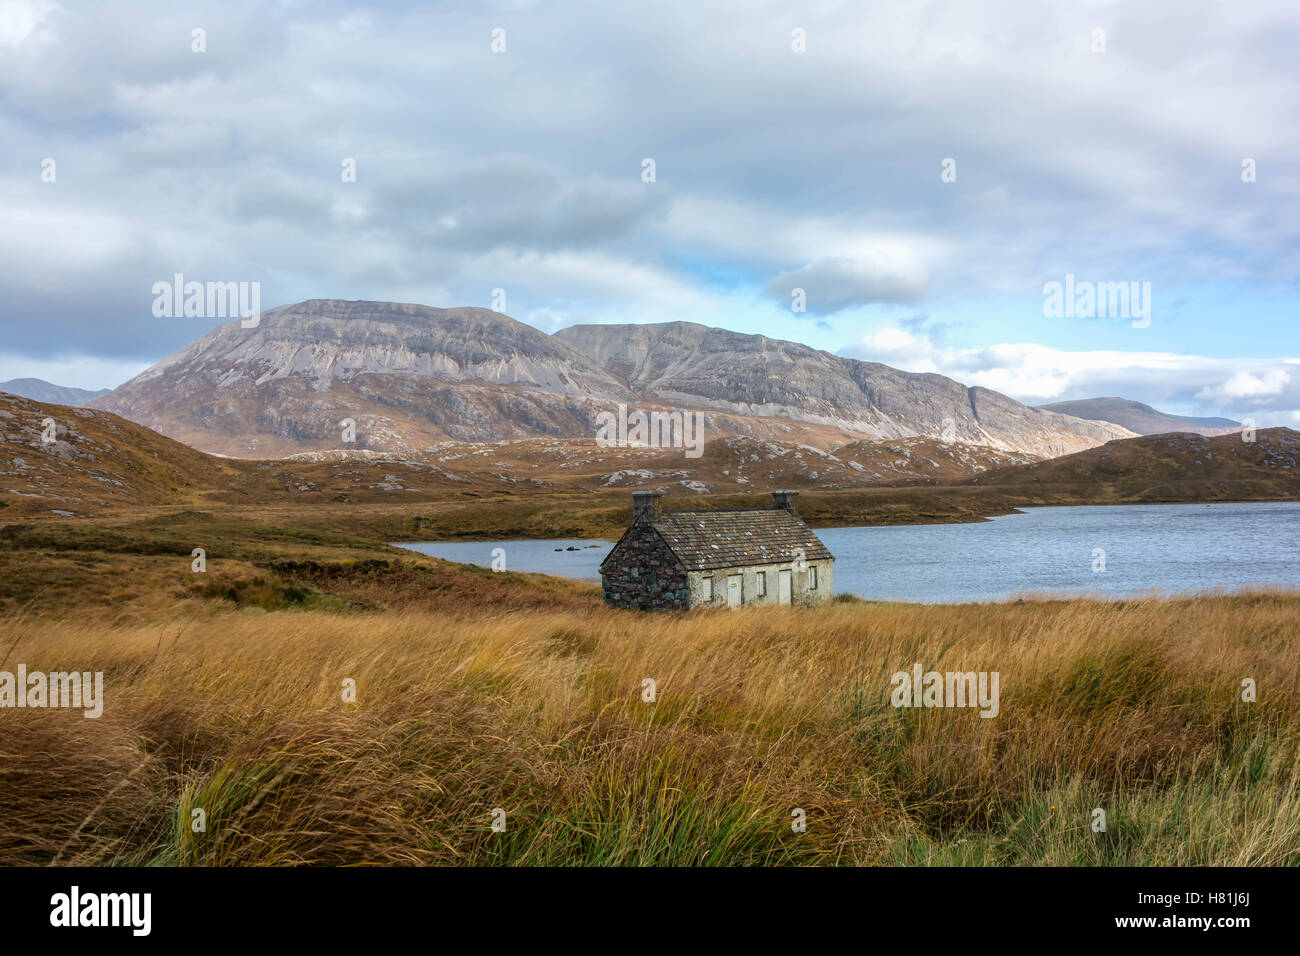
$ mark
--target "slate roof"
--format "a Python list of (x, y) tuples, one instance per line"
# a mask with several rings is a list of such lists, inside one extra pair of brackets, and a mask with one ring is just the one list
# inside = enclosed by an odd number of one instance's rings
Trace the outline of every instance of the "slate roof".
[(795, 559), (795, 548), (802, 548), (807, 560), (833, 559), (833, 555), (803, 521), (781, 508), (704, 511), (684, 511), (664, 512), (655, 518), (653, 526), (688, 571), (789, 562)]

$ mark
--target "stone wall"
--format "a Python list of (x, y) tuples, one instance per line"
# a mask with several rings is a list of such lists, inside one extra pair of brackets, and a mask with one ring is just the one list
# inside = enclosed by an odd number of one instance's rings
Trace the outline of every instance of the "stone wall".
[(833, 577), (834, 561), (829, 559), (807, 561), (809, 568), (816, 568), (818, 578), (816, 591), (807, 590), (807, 572), (795, 575), (794, 603), (809, 605), (824, 603), (831, 601), (833, 597)]
[(632, 526), (606, 559), (602, 567), (602, 583), (605, 602), (614, 606), (650, 610), (684, 609), (689, 607), (689, 592), (686, 573), (675, 556), (649, 524), (638, 522)]

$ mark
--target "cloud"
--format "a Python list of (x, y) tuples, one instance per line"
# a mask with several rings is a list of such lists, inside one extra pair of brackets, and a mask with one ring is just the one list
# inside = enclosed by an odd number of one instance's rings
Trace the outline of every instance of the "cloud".
[(846, 353), (865, 360), (873, 361), (914, 372), (939, 372), (934, 360), (935, 347), (933, 342), (926, 337), (897, 327), (886, 327), (877, 330), (867, 336), (859, 347)]
[(794, 289), (804, 289), (807, 312), (818, 315), (828, 315), (851, 307), (876, 303), (906, 303), (918, 301), (925, 295), (927, 281), (924, 268), (907, 253), (880, 253), (864, 255), (824, 257), (798, 269), (776, 275), (765, 285), (765, 293), (789, 306)]
[(6, 0), (0, 3), (0, 46), (8, 46), (16, 49), (30, 38), (44, 20), (53, 10), (55, 4), (30, 0)]
[[(1086, 20), (1068, 5), (1027, 6), (1014, 0), (927, 4), (811, 4), (794, 16), (777, 0), (664, 1), (654, 6), (498, 3), (488, 9), (394, 1), (361, 13), (340, 0), (306, 4), (232, 0), (197, 13), (162, 0), (73, 5), (0, 0), (0, 138), (12, 160), (0, 170), (0, 284), (9, 350), (42, 360), (65, 353), (69, 342), (119, 360), (159, 359), (206, 329), (200, 323), (160, 323), (149, 314), (151, 284), (179, 271), (205, 280), (260, 280), (267, 305), (317, 297), (421, 299), (435, 305), (481, 304), (493, 285), (547, 321), (686, 318), (787, 337), (791, 288), (806, 289), (810, 314), (846, 324), (874, 305), (947, 299), (977, 305), (1067, 274), (1149, 280), (1162, 291), (1207, 278), (1236, 278), (1252, 287), (1300, 276), (1300, 230), (1281, 210), (1300, 203), (1300, 125), (1279, 122), (1299, 96), (1300, 9), (1282, 4), (1241, 5), (1228, 17), (1188, 17), (1180, 0), (1090, 7)], [(1247, 187), (1238, 177), (1243, 156), (1258, 160), (1259, 180)], [(1108, 53), (1088, 52), (1092, 27), (1108, 28)], [(490, 27), (507, 29), (508, 53), (491, 53)], [(807, 29), (807, 53), (791, 52), (790, 30)], [(58, 160), (57, 183), (39, 180), (44, 157)], [(957, 182), (940, 182), (940, 162), (957, 159)], [(193, 27), (207, 29), (207, 53), (191, 51)], [(340, 181), (343, 159), (357, 160), (357, 182)], [(641, 182), (643, 158), (656, 159), (656, 182)], [(1235, 369), (1196, 388), (1227, 388)]]
[(1292, 377), (1282, 368), (1270, 368), (1258, 373), (1243, 369), (1235, 372), (1219, 386), (1205, 388), (1197, 393), (1197, 398), (1212, 401), (1228, 401), (1240, 399), (1258, 400), (1275, 398), (1283, 394)]
[(943, 347), (927, 334), (915, 334), (891, 324), (872, 330), (861, 342), (841, 354), (867, 361), (877, 361), (914, 372), (937, 372), (969, 385), (990, 388), (1029, 404), (1112, 396), (1137, 400), (1170, 413), (1240, 419), (1250, 417), (1264, 424), (1293, 425), (1292, 410), (1300, 405), (1300, 386), (1283, 366), (1287, 360), (1258, 358), (1220, 358), (1168, 352), (1132, 352), (1109, 350), (1064, 350), (1031, 343), (1007, 343), (978, 348)]

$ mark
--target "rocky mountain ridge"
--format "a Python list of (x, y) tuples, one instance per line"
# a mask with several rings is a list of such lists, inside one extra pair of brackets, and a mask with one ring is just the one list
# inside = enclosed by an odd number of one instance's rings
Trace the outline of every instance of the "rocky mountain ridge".
[(708, 433), (800, 443), (828, 450), (851, 441), (924, 437), (1047, 458), (1133, 434), (1114, 424), (1088, 421), (1026, 406), (991, 390), (966, 387), (941, 375), (909, 373), (820, 351), (800, 344), (680, 322), (647, 325), (575, 326), (550, 335), (489, 309), (443, 309), (395, 303), (312, 300), (267, 311), (256, 328), (244, 329), (238, 320), (219, 327), (92, 404), (202, 450), (236, 457), (267, 458), (338, 448), (413, 452), (444, 440), (481, 441), (536, 437), (594, 437), (601, 413), (657, 409), (701, 413)]

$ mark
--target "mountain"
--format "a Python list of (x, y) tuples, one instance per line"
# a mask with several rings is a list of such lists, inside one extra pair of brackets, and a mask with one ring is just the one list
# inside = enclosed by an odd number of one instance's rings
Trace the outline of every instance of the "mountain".
[(1048, 457), (1133, 434), (1125, 430), (1030, 408), (992, 390), (967, 387), (941, 375), (903, 372), (885, 365), (837, 356), (796, 343), (681, 322), (642, 325), (578, 325), (561, 330), (555, 335), (619, 376), (639, 395), (730, 411), (747, 416), (767, 416), (812, 423), (875, 439), (923, 436)]
[(344, 419), (355, 421), (355, 449), (414, 452), (443, 440), (487, 441), (541, 436), (594, 438), (599, 414), (618, 408), (701, 411), (709, 434), (794, 442), (829, 449), (846, 442), (919, 436), (1041, 457), (1063, 454), (1133, 434), (1118, 426), (1030, 408), (988, 389), (969, 388), (939, 375), (906, 373), (878, 364), (843, 358), (797, 344), (685, 323), (573, 327), (551, 336), (494, 311), (474, 308), (443, 309), (390, 303), (313, 300), (265, 312), (258, 327), (245, 330), (237, 320), (217, 328), (92, 404), (200, 449), (238, 457), (265, 458), (344, 447)]
[(349, 447), (342, 439), (344, 418), (356, 422), (356, 448), (412, 451), (446, 439), (489, 440), (548, 435), (592, 435), (593, 399), (635, 401), (626, 387), (582, 355), (534, 328), (484, 308), (442, 309), (388, 303), (313, 300), (263, 313), (258, 328), (244, 329), (237, 320), (217, 328), (93, 403), (202, 450), (242, 457), (275, 458), (302, 451)]
[(0, 383), (0, 391), (24, 397), (35, 401), (72, 406), (84, 406), (92, 399), (108, 394), (110, 389), (90, 390), (74, 387), (59, 386), (37, 378), (19, 378)]
[(1114, 423), (1139, 435), (1146, 435), (1171, 432), (1186, 432), (1204, 435), (1220, 435), (1241, 428), (1241, 423), (1225, 418), (1204, 418), (1179, 416), (1161, 412), (1143, 403), (1116, 397), (1077, 400), (1041, 405), (1039, 408), (1088, 420)]

